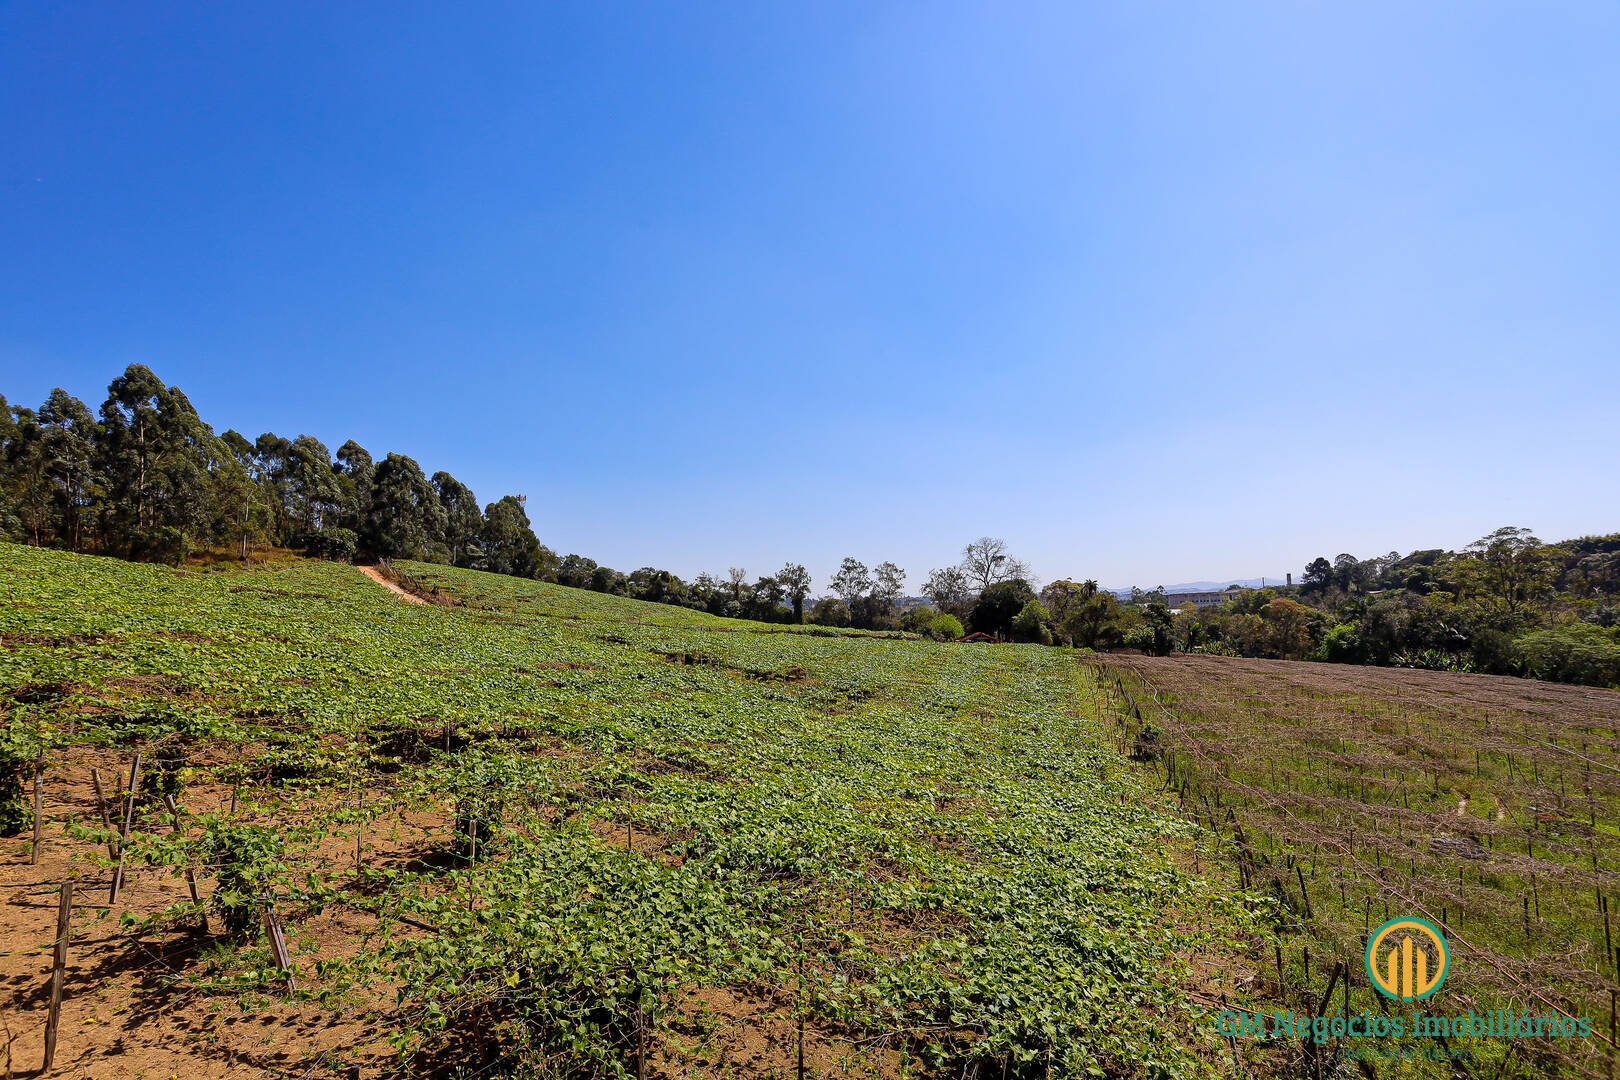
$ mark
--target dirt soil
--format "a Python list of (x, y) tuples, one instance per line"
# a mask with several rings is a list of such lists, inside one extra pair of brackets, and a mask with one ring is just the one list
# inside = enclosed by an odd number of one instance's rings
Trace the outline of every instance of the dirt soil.
[(425, 604), (426, 600), (409, 592), (387, 579), (375, 566), (360, 565), (355, 567), (360, 573), (381, 585), (408, 603), (417, 604)]
[[(329, 1075), (379, 1076), (398, 1061), (386, 1039), (399, 1021), (387, 987), (324, 1004), (273, 997), (247, 1009), (235, 993), (203, 991), (182, 981), (199, 970), (215, 941), (199, 927), (140, 934), (120, 924), (126, 914), (142, 919), (189, 899), (184, 878), (165, 868), (128, 865), (117, 905), (107, 904), (113, 870), (96, 864), (106, 849), (71, 836), (69, 823), (98, 824), (89, 769), (99, 767), (106, 783), (129, 766), (117, 751), (70, 749), (48, 769), (44, 779), (44, 839), (37, 864), (29, 863), (29, 835), (6, 839), (0, 846), (0, 1076), (85, 1078), (92, 1080), (293, 1077)], [(320, 915), (300, 922), (288, 937), (303, 988), (321, 990), (312, 968), (319, 958), (352, 954), (375, 920), (368, 912), (335, 904)], [(50, 971), (60, 886), (73, 881), (74, 901), (57, 1049), (52, 1071), (41, 1073)], [(404, 865), (423, 832), (420, 822), (399, 822), (404, 842), (392, 842), (381, 828), (367, 840), (366, 861), (375, 868)], [(231, 799), (228, 785), (208, 785), (187, 790), (186, 804), (191, 811), (223, 810)], [(352, 840), (334, 840), (333, 860), (351, 857)], [(206, 897), (216, 884), (206, 875), (198, 881)]]

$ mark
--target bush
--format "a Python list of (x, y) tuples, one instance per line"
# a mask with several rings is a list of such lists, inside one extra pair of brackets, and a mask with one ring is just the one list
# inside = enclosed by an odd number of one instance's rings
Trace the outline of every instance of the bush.
[(814, 605), (810, 612), (809, 621), (815, 625), (837, 627), (848, 627), (851, 621), (849, 608), (843, 601), (833, 598), (823, 598)]
[(938, 641), (954, 640), (964, 636), (964, 628), (960, 621), (955, 616), (941, 612), (929, 620), (924, 631), (928, 637)]
[(981, 593), (969, 616), (969, 623), (975, 632), (1003, 635), (1011, 632), (1012, 622), (1029, 603), (1038, 599), (1024, 579), (1016, 578), (993, 584)]
[(926, 635), (929, 624), (938, 613), (932, 606), (922, 605), (911, 609), (901, 614), (898, 620), (899, 627), (902, 631), (919, 634)]
[(168, 525), (139, 532), (132, 538), (131, 555), (139, 560), (155, 562), (177, 566), (189, 554), (192, 545), (189, 537), (181, 530)]
[(1025, 604), (1012, 621), (1011, 630), (1016, 641), (1052, 645), (1052, 635), (1049, 627), (1050, 615), (1046, 608), (1036, 600), (1031, 600)]
[(1515, 643), (1514, 654), (1535, 678), (1599, 686), (1620, 687), (1620, 645), (1612, 632), (1589, 624), (1578, 624), (1524, 635)]
[(1145, 625), (1137, 625), (1129, 628), (1123, 635), (1122, 644), (1124, 648), (1139, 650), (1146, 653), (1152, 653), (1154, 649), (1154, 632), (1152, 628)]
[(1325, 637), (1314, 658), (1334, 663), (1363, 664), (1367, 663), (1367, 652), (1362, 642), (1358, 627), (1352, 623), (1341, 623), (1332, 628)]
[(33, 748), (23, 738), (20, 724), (0, 732), (0, 837), (16, 836), (32, 825), (32, 812), (25, 794), (25, 776), (33, 761)]
[(177, 740), (161, 744), (151, 754), (141, 774), (139, 783), (142, 793), (159, 801), (168, 796), (179, 797), (188, 776), (186, 747)]
[(352, 530), (345, 528), (331, 528), (319, 532), (314, 535), (311, 546), (321, 557), (339, 561), (352, 561), (356, 553), (358, 542), (357, 534)]
[(1488, 627), (1475, 632), (1471, 643), (1474, 665), (1478, 671), (1494, 674), (1522, 674), (1522, 663), (1515, 654), (1514, 641), (1510, 634), (1498, 629)]
[[(450, 565), (452, 561), (450, 549), (443, 542), (435, 541), (426, 544), (419, 550), (416, 556), (417, 561), (439, 565)], [(512, 573), (516, 572), (509, 567), (498, 572)]]
[(219, 913), (226, 933), (242, 939), (250, 936), (259, 922), (263, 904), (262, 895), (282, 867), (285, 845), (281, 832), (272, 826), (217, 821), (209, 823), (204, 836), (204, 847), (218, 874), (218, 884), (210, 902)]

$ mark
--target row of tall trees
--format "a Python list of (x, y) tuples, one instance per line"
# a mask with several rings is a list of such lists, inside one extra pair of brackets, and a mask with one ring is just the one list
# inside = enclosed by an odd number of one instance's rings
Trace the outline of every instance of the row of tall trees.
[(165, 385), (148, 367), (133, 364), (112, 382), (98, 412), (59, 388), (37, 409), (0, 402), (0, 536), (68, 550), (175, 563), (202, 551), (230, 551), (243, 560), (262, 550), (282, 547), (338, 560), (417, 559), (531, 578), (736, 617), (879, 629), (911, 628), (938, 636), (961, 636), (964, 618), (984, 632), (1006, 635), (1029, 590), (1027, 567), (1007, 553), (1005, 541), (986, 537), (967, 545), (961, 565), (930, 574), (928, 591), (938, 607), (900, 613), (906, 572), (890, 560), (869, 568), (855, 557), (845, 559), (830, 583), (830, 594), (811, 606), (812, 577), (803, 565), (790, 562), (773, 574), (750, 580), (742, 567), (685, 581), (670, 571), (647, 566), (626, 574), (575, 553), (560, 558), (537, 539), (522, 495), (509, 495), (481, 507), (472, 490), (446, 471), (428, 475), (412, 457), (390, 452), (380, 460), (352, 439), (333, 452), (313, 435), (216, 433), (178, 387)]
[(293, 548), (333, 558), (420, 558), (512, 574), (539, 577), (556, 558), (538, 544), (522, 496), (507, 496), (481, 509), (471, 491), (446, 471), (428, 477), (413, 458), (390, 452), (380, 462), (356, 442), (348, 441), (333, 455), (320, 440), (305, 434), (291, 439), (269, 432), (252, 439), (232, 429), (217, 435), (177, 387), (166, 386), (148, 367), (134, 364), (112, 382), (98, 413), (59, 388), (37, 410), (0, 401), (0, 533), (32, 544), (174, 563), (202, 549), (228, 547), (244, 558), (265, 547)]

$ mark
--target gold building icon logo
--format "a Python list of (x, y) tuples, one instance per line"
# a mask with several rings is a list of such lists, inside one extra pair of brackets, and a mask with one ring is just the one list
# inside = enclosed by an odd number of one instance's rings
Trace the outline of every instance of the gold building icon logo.
[(1436, 927), (1423, 919), (1407, 917), (1386, 922), (1369, 938), (1365, 954), (1366, 971), (1373, 985), (1387, 997), (1405, 1001), (1421, 1000), (1435, 993), (1445, 979), (1449, 965), (1449, 951), (1444, 937)]

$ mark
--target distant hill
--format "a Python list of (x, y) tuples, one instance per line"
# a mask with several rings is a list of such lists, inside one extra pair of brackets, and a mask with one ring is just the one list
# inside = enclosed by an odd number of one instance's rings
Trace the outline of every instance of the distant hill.
[[(1282, 585), (1287, 580), (1284, 574), (1244, 579), (1227, 579), (1215, 581), (1207, 580), (1174, 584), (1165, 586), (1166, 594), (1217, 591), (1234, 585), (1252, 588)], [(1110, 589), (1118, 597), (1128, 597), (1132, 587)], [(1158, 586), (1141, 586), (1145, 590), (1150, 591)]]

